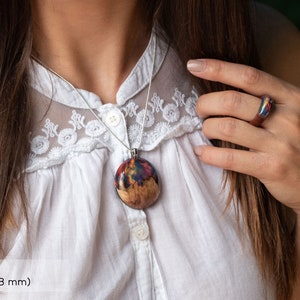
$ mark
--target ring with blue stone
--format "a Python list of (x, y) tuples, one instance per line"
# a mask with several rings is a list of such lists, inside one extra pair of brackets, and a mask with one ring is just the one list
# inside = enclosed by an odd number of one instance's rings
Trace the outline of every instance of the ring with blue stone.
[(258, 127), (262, 125), (262, 124), (269, 115), (274, 105), (274, 102), (270, 96), (269, 96), (266, 95), (261, 98), (261, 103), (258, 111), (254, 118), (249, 122), (252, 125)]

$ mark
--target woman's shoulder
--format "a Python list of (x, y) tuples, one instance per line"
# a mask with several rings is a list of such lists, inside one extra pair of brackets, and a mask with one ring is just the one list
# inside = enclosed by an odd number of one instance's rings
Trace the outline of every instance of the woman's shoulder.
[(260, 3), (256, 3), (255, 26), (257, 43), (263, 69), (272, 74), (299, 86), (300, 86), (300, 33), (297, 27), (293, 24), (284, 16), (274, 9)]

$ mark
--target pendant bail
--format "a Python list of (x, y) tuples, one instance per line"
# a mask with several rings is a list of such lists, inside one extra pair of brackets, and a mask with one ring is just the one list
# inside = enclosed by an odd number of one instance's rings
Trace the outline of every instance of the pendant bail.
[(138, 157), (138, 149), (136, 148), (132, 148), (131, 150), (130, 148), (131, 157), (135, 159)]

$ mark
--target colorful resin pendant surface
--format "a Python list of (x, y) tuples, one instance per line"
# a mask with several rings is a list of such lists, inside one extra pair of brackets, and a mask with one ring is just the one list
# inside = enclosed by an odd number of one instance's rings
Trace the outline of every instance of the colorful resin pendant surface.
[(114, 183), (116, 189), (119, 196), (124, 203), (130, 207), (136, 209), (144, 209), (152, 205), (157, 201), (160, 191), (158, 176), (153, 166), (146, 160), (137, 157), (133, 157), (123, 162), (119, 167), (117, 171), (115, 176)]

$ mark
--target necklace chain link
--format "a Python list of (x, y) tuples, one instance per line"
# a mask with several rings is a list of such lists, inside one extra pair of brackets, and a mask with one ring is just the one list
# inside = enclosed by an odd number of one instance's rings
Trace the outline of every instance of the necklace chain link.
[[(143, 118), (141, 131), (138, 138), (138, 144), (136, 148), (132, 148), (124, 143), (109, 127), (95, 112), (91, 107), (80, 91), (71, 83), (62, 76), (52, 69), (46, 65), (39, 59), (32, 55), (31, 57), (41, 65), (56, 76), (65, 82), (80, 98), (85, 104), (89, 110), (98, 121), (110, 132), (117, 141), (121, 144), (130, 152), (132, 157), (135, 158), (138, 156), (138, 150), (140, 149), (144, 132), (144, 129), (147, 116), (147, 111), (150, 95), (151, 88), (154, 72), (156, 53), (156, 38), (155, 34), (153, 38), (154, 42), (154, 47), (151, 70), (148, 87), (147, 92)], [(152, 35), (151, 37), (150, 39), (152, 39)]]

